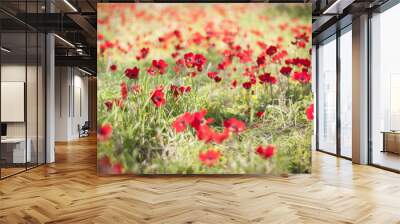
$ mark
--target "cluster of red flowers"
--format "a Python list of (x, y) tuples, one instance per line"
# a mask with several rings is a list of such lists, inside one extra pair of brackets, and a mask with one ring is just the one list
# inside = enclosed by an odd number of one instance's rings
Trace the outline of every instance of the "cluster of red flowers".
[(195, 54), (191, 52), (184, 54), (184, 61), (185, 65), (187, 68), (191, 68), (195, 67), (196, 68), (198, 72), (200, 72), (202, 71), (207, 60), (206, 59), (202, 54)]
[(276, 147), (273, 145), (271, 144), (264, 147), (261, 145), (256, 148), (256, 153), (260, 156), (265, 159), (268, 159), (272, 157), (276, 152)]
[(108, 156), (104, 155), (101, 159), (98, 160), (98, 167), (106, 173), (121, 174), (123, 170), (123, 168), (122, 164), (118, 162), (113, 164)]
[(170, 90), (171, 90), (173, 95), (175, 98), (183, 94), (183, 93), (187, 93), (191, 91), (191, 87), (189, 86), (181, 86), (171, 85)]
[(150, 49), (148, 48), (142, 48), (139, 53), (136, 57), (137, 60), (145, 59), (149, 53)]
[(224, 121), (224, 129), (222, 132), (218, 132), (213, 129), (208, 125), (215, 121), (211, 118), (206, 119), (207, 110), (201, 110), (203, 111), (196, 112), (192, 114), (189, 112), (187, 112), (178, 117), (172, 124), (172, 128), (173, 127), (177, 133), (185, 131), (188, 125), (195, 129), (198, 140), (203, 141), (209, 143), (213, 142), (219, 144), (225, 141), (229, 136), (231, 132), (238, 134), (246, 129), (246, 126), (244, 122), (240, 121), (235, 118), (231, 118)]

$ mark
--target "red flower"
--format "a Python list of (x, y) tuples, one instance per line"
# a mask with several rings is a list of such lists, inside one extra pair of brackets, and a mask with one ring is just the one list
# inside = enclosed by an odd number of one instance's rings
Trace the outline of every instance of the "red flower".
[(209, 167), (213, 166), (218, 162), (221, 155), (221, 154), (218, 150), (212, 149), (208, 149), (210, 150), (204, 151), (199, 153), (199, 158), (203, 165), (209, 166)]
[(179, 117), (173, 122), (172, 126), (175, 130), (177, 133), (182, 132), (186, 129), (187, 125), (191, 123), (192, 119), (192, 117), (191, 113), (187, 112), (185, 113)]
[(214, 78), (214, 81), (218, 83), (219, 82), (222, 80), (221, 77), (217, 76)]
[(192, 52), (188, 52), (190, 53), (186, 53), (184, 56), (184, 60), (185, 64), (186, 67), (191, 68), (194, 66), (194, 54)]
[(256, 116), (259, 118), (260, 118), (264, 117), (265, 113), (264, 111), (258, 111), (260, 112), (256, 112)]
[(142, 48), (139, 53), (136, 57), (137, 61), (138, 60), (146, 58), (149, 52), (149, 48)]
[(306, 110), (306, 116), (309, 121), (310, 121), (314, 119), (314, 104), (311, 104)]
[(157, 88), (157, 89), (153, 91), (151, 95), (151, 99), (155, 106), (158, 107), (159, 107), (165, 104), (166, 102), (165, 95), (162, 88)]
[(203, 141), (207, 143), (211, 142), (213, 140), (214, 134), (213, 130), (206, 124), (204, 125), (200, 125), (199, 128), (196, 128), (196, 133), (199, 141)]
[(214, 79), (217, 75), (219, 73), (215, 72), (211, 72), (211, 71), (207, 73), (208, 77), (212, 79)]
[(113, 63), (110, 67), (110, 69), (113, 73), (114, 72), (117, 70), (117, 66), (114, 64)]
[(269, 159), (271, 157), (275, 154), (276, 148), (274, 145), (271, 144), (265, 147), (265, 148), (261, 145), (257, 147), (256, 152), (258, 155), (265, 159)]
[(214, 132), (212, 137), (214, 142), (218, 144), (222, 143), (223, 142), (229, 137), (229, 133), (230, 133), (228, 128), (226, 128), (222, 131), (224, 132), (218, 133)]
[(140, 71), (138, 67), (135, 66), (134, 68), (127, 68), (125, 71), (125, 76), (129, 78), (130, 79), (138, 79), (139, 74), (139, 70)]
[(280, 69), (280, 73), (283, 75), (290, 75), (291, 71), (292, 71), (292, 67), (286, 66), (285, 66)]
[(112, 132), (112, 128), (111, 124), (107, 123), (102, 125), (101, 126), (98, 131), (98, 139), (101, 141), (105, 141), (109, 140), (110, 136), (111, 138)]
[(98, 40), (100, 41), (104, 39), (104, 35), (100, 34), (98, 34), (97, 37)]
[(113, 101), (107, 100), (109, 101), (105, 101), (104, 104), (106, 107), (108, 112), (109, 111), (112, 109), (113, 105)]
[(224, 127), (228, 128), (231, 131), (237, 133), (244, 131), (246, 128), (246, 124), (244, 122), (240, 121), (235, 118), (231, 118), (229, 119), (224, 121)]
[(310, 75), (307, 71), (304, 71), (300, 72), (294, 72), (293, 76), (292, 77), (293, 80), (296, 80), (300, 82), (301, 83), (305, 84), (310, 82), (311, 78), (311, 73)]
[(265, 66), (266, 62), (266, 60), (265, 55), (261, 55), (257, 57), (257, 63), (258, 67), (260, 67)]
[(250, 82), (245, 82), (242, 84), (243, 88), (248, 89), (250, 89), (252, 85), (252, 83)]
[(259, 78), (261, 84), (267, 84), (265, 83), (275, 84), (277, 81), (276, 77), (272, 76), (270, 73), (266, 73), (262, 75), (261, 75), (257, 78)]
[(192, 117), (192, 121), (191, 121), (190, 125), (197, 130), (197, 129), (201, 128), (199, 127), (205, 123), (205, 122), (204, 118), (207, 113), (207, 110), (204, 109), (204, 110), (197, 112), (193, 113)]
[(151, 75), (155, 75), (157, 72), (161, 75), (165, 73), (168, 66), (168, 65), (164, 60), (160, 59), (161, 60), (153, 60), (152, 62), (152, 66), (148, 69), (148, 73)]
[(269, 49), (266, 50), (266, 54), (270, 56), (274, 55), (277, 51), (277, 48), (275, 46), (271, 46), (267, 48)]
[(128, 92), (127, 84), (123, 81), (122, 83), (121, 81), (120, 88), (121, 94), (121, 98), (124, 100), (127, 98)]
[(114, 174), (121, 174), (122, 172), (123, 166), (119, 163), (117, 163), (113, 165), (112, 169)]
[(237, 86), (237, 80), (232, 80), (231, 84), (231, 88), (236, 88)]

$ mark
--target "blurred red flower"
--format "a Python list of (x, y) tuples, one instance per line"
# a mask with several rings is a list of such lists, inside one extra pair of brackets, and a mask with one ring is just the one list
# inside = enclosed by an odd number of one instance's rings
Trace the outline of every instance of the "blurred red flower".
[(123, 80), (120, 85), (121, 97), (124, 101), (126, 99), (128, 95), (128, 89), (127, 85)]
[(231, 118), (229, 119), (224, 121), (224, 127), (228, 128), (231, 131), (237, 133), (239, 133), (245, 130), (246, 128), (246, 124), (244, 122), (240, 121), (235, 118)]
[(237, 80), (232, 80), (231, 84), (231, 88), (236, 88), (237, 86)]
[(243, 88), (248, 89), (250, 89), (252, 85), (252, 83), (250, 82), (245, 82), (242, 84)]
[(148, 48), (142, 48), (139, 53), (136, 57), (137, 60), (145, 59), (146, 58), (148, 54), (150, 49)]
[(191, 123), (192, 119), (192, 117), (191, 113), (187, 112), (177, 118), (173, 123), (172, 126), (175, 130), (177, 133), (182, 132), (186, 129), (187, 125)]
[(155, 106), (158, 107), (159, 107), (165, 104), (166, 102), (165, 95), (162, 88), (158, 88), (154, 90), (151, 95), (151, 99)]
[(292, 67), (288, 66), (283, 66), (282, 68), (281, 66), (280, 72), (282, 75), (286, 75), (286, 76), (290, 75), (291, 71), (292, 71)]
[(306, 116), (309, 121), (312, 121), (314, 118), (314, 104), (311, 104), (306, 110)]
[(117, 66), (114, 64), (113, 63), (110, 67), (110, 70), (113, 72), (117, 71)]
[(101, 125), (98, 131), (98, 140), (101, 141), (105, 141), (109, 140), (110, 136), (111, 137), (113, 129), (112, 128), (111, 124), (107, 123), (106, 123), (102, 125)]
[(256, 150), (256, 153), (260, 156), (265, 159), (269, 159), (270, 158), (275, 154), (276, 148), (274, 145), (270, 144), (265, 147), (265, 148), (261, 145), (258, 146)]
[(109, 100), (108, 100), (104, 102), (104, 104), (106, 107), (107, 111), (110, 111), (112, 109), (113, 105), (113, 101)]
[(274, 55), (277, 51), (277, 47), (273, 46), (269, 46), (266, 51), (266, 54), (270, 56)]
[(139, 75), (140, 68), (139, 70), (139, 68), (135, 66), (134, 68), (127, 68), (125, 71), (125, 76), (129, 78), (130, 79), (138, 79)]
[(264, 74), (259, 76), (258, 78), (259, 78), (261, 84), (265, 84), (267, 83), (271, 84), (275, 84), (277, 81), (276, 77), (273, 76), (269, 73), (264, 73)]
[(151, 75), (156, 75), (157, 73), (161, 75), (165, 73), (168, 66), (168, 65), (164, 60), (160, 59), (161, 60), (153, 60), (152, 62), (152, 66), (148, 69), (148, 73)]
[(215, 165), (219, 161), (221, 154), (218, 150), (212, 149), (208, 149), (210, 150), (204, 151), (199, 153), (199, 158), (203, 165), (209, 166), (210, 167)]
[(256, 111), (256, 115), (259, 119), (260, 118), (264, 117), (265, 113), (264, 111), (258, 111), (257, 113)]
[(293, 77), (292, 75), (292, 79), (300, 82), (301, 83), (305, 84), (310, 82), (311, 78), (311, 74), (310, 74), (306, 71), (302, 71), (300, 72), (294, 72)]

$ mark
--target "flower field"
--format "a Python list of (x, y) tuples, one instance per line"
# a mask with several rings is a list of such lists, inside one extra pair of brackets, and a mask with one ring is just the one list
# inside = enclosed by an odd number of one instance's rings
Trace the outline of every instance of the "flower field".
[(311, 85), (311, 4), (161, 4), (143, 3), (139, 4), (98, 4), (98, 171), (102, 174), (266, 174), (310, 173), (311, 163), (311, 143), (313, 112)]

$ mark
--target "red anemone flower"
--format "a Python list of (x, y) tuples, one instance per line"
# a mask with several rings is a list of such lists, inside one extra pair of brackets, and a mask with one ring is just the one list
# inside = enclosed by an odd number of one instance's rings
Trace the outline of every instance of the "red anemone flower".
[(265, 147), (265, 148), (261, 145), (257, 147), (256, 152), (258, 155), (265, 159), (269, 159), (270, 158), (275, 154), (276, 148), (274, 145), (270, 144)]
[(108, 100), (104, 102), (104, 104), (106, 107), (107, 111), (110, 111), (112, 108), (114, 103), (112, 102), (114, 101)]
[(292, 77), (293, 80), (296, 80), (303, 84), (306, 84), (310, 82), (311, 78), (311, 73), (310, 75), (307, 71), (303, 71), (301, 72), (294, 72), (293, 76)]
[(165, 104), (166, 102), (165, 95), (162, 88), (157, 88), (157, 89), (153, 91), (151, 95), (151, 99), (155, 106), (158, 107), (159, 107)]
[(306, 110), (306, 116), (309, 121), (310, 121), (314, 119), (314, 104), (311, 104)]
[(214, 135), (214, 131), (206, 124), (205, 125), (201, 125), (197, 128), (196, 129), (196, 134), (199, 141), (203, 141), (207, 143), (211, 142), (213, 139)]
[(291, 71), (292, 71), (292, 67), (286, 66), (285, 66), (280, 69), (280, 73), (283, 75), (287, 75), (286, 76), (290, 75)]
[(256, 115), (259, 119), (260, 118), (264, 117), (265, 113), (264, 111), (258, 111), (257, 113), (256, 111)]
[(138, 79), (140, 69), (139, 68), (135, 66), (134, 68), (127, 68), (125, 71), (125, 76), (129, 78), (130, 79)]
[(277, 51), (277, 47), (273, 46), (269, 46), (267, 50), (266, 49), (266, 54), (270, 56), (274, 55)]
[(110, 136), (111, 137), (113, 129), (112, 128), (111, 124), (107, 123), (102, 125), (101, 126), (98, 131), (98, 139), (101, 141), (105, 141), (109, 140)]
[(199, 158), (203, 165), (209, 166), (210, 167), (215, 165), (219, 161), (221, 154), (218, 150), (212, 149), (208, 149), (210, 150), (204, 151), (199, 153)]
[(136, 57), (137, 60), (144, 59), (146, 58), (148, 54), (150, 49), (148, 48), (142, 48), (139, 53)]
[(228, 139), (230, 132), (228, 128), (226, 128), (222, 131), (224, 132), (219, 133), (215, 132), (213, 134), (213, 141), (218, 144), (222, 143), (223, 142), (227, 139)]
[(261, 84), (265, 84), (267, 83), (271, 84), (275, 84), (277, 81), (276, 77), (272, 76), (270, 73), (266, 73), (262, 75), (261, 75), (258, 77), (260, 81)]
[(245, 130), (246, 128), (246, 124), (244, 122), (240, 121), (235, 118), (231, 118), (229, 119), (224, 121), (224, 127), (228, 128), (231, 131), (237, 133), (239, 133)]
[(232, 80), (231, 85), (231, 87), (232, 89), (237, 87), (237, 80)]
[(261, 55), (257, 57), (257, 63), (258, 67), (262, 67), (265, 66), (266, 62), (266, 60), (265, 55)]
[(168, 66), (168, 65), (164, 60), (160, 59), (161, 60), (153, 60), (152, 62), (152, 66), (148, 69), (148, 73), (151, 75), (155, 75), (157, 72), (161, 75), (165, 73)]
[(252, 83), (250, 82), (245, 82), (242, 84), (243, 88), (248, 89), (250, 89), (252, 85)]
[(217, 75), (219, 73), (215, 72), (211, 72), (211, 71), (207, 73), (207, 75), (210, 79), (214, 79)]
[(187, 125), (191, 123), (192, 119), (192, 117), (191, 113), (187, 112), (177, 118), (173, 123), (172, 126), (175, 130), (177, 133), (182, 132), (186, 129)]
[(110, 70), (113, 72), (117, 71), (117, 66), (114, 64), (113, 63), (110, 67)]
[(128, 95), (128, 89), (127, 84), (123, 81), (122, 83), (121, 81), (120, 88), (121, 93), (121, 97), (124, 101), (127, 97)]

